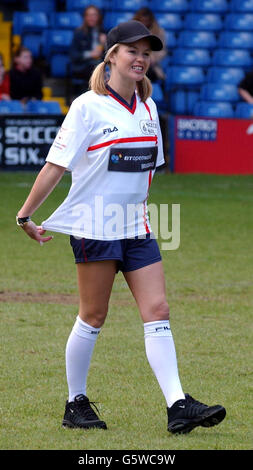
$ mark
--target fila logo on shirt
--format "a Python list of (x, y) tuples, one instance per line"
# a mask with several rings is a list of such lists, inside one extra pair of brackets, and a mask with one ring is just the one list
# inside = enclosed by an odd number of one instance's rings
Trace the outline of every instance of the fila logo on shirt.
[(103, 129), (103, 134), (111, 133), (119, 130), (118, 129), (115, 125), (114, 128), (107, 128)]

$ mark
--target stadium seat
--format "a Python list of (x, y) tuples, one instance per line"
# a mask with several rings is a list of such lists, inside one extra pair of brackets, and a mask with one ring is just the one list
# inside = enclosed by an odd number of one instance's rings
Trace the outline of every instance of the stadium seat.
[(238, 67), (234, 68), (226, 67), (218, 67), (212, 66), (214, 67), (209, 67), (207, 75), (207, 81), (211, 83), (224, 83), (237, 85), (244, 77), (244, 69)]
[(205, 76), (202, 67), (172, 66), (167, 70), (166, 79), (166, 88), (169, 89), (175, 86), (179, 86), (194, 87), (199, 86), (205, 82)]
[(159, 25), (160, 26), (166, 30), (171, 31), (177, 31), (182, 29), (183, 27), (183, 20), (181, 15), (176, 13), (165, 13), (160, 12), (156, 13), (156, 19)]
[(55, 101), (42, 101), (38, 100), (36, 101), (28, 101), (26, 107), (26, 113), (45, 114), (62, 114), (59, 102)]
[(169, 108), (172, 114), (175, 114), (188, 115), (193, 113), (194, 106), (197, 101), (199, 97), (199, 93), (196, 91), (180, 89), (181, 90), (173, 90), (173, 92), (170, 97), (170, 103)]
[(237, 104), (235, 110), (235, 117), (240, 118), (252, 119), (253, 117), (253, 105), (245, 102), (241, 102)]
[(158, 3), (157, 0), (150, 0), (149, 2), (149, 6), (150, 8), (154, 13), (162, 11), (166, 12), (185, 13), (189, 8), (189, 2), (186, 0), (160, 0)]
[(253, 14), (233, 13), (231, 13), (226, 15), (226, 17), (224, 21), (224, 25), (227, 30), (251, 31), (253, 30)]
[(41, 32), (49, 27), (48, 18), (45, 12), (14, 12), (13, 17), (13, 35), (22, 35), (26, 32)]
[(222, 48), (244, 49), (248, 49), (253, 50), (253, 34), (252, 32), (242, 31), (222, 31), (220, 34), (218, 42), (218, 46)]
[(146, 0), (111, 0), (110, 2), (110, 6), (113, 12), (114, 11), (130, 11), (134, 12), (141, 8), (146, 6)]
[(86, 7), (90, 6), (91, 4), (98, 7), (98, 8), (103, 9), (105, 5), (105, 1), (103, 0), (95, 0), (91, 2), (90, 0), (66, 0), (66, 11), (76, 11), (82, 14)]
[(61, 53), (63, 54), (53, 54), (50, 58), (49, 65), (50, 63), (50, 73), (52, 77), (59, 78), (63, 78), (69, 76), (69, 70), (70, 62), (69, 55), (67, 54)]
[(19, 114), (24, 112), (24, 109), (20, 101), (16, 100), (1, 100), (0, 103), (0, 114), (8, 114), (12, 113), (15, 114)]
[(205, 83), (201, 88), (200, 95), (200, 99), (204, 101), (209, 101), (234, 102), (239, 101), (240, 97), (238, 93), (237, 86), (232, 84), (222, 83)]
[(111, 12), (113, 11), (106, 11), (104, 17), (104, 19), (103, 24), (106, 32), (118, 24), (122, 22), (131, 20), (133, 17), (133, 12), (126, 11), (116, 12), (118, 11)]
[(42, 53), (43, 39), (43, 35), (40, 33), (26, 33), (22, 35), (22, 45), (28, 48), (31, 52), (33, 57), (36, 58), (40, 57), (41, 53)]
[(172, 57), (172, 64), (175, 65), (201, 66), (206, 67), (210, 65), (211, 61), (209, 50), (203, 49), (178, 48), (177, 48), (173, 50)]
[(169, 30), (165, 31), (165, 42), (168, 49), (172, 49), (177, 46), (177, 39), (176, 35), (174, 31), (167, 31)]
[(55, 12), (50, 15), (50, 24), (51, 28), (58, 29), (62, 29), (73, 30), (78, 27), (82, 24), (82, 16), (79, 12), (71, 11), (66, 11), (64, 12)]
[(64, 52), (67, 53), (71, 44), (73, 36), (73, 30), (51, 29), (53, 30), (48, 30), (43, 33), (43, 54), (48, 61), (52, 54)]
[(210, 31), (180, 31), (178, 37), (177, 43), (179, 47), (199, 48), (212, 49), (216, 47), (217, 42), (216, 37), (214, 32)]
[(194, 106), (193, 114), (196, 116), (206, 117), (227, 118), (233, 118), (234, 116), (234, 112), (231, 103), (225, 102), (214, 102), (198, 101)]
[(190, 30), (213, 31), (220, 31), (223, 27), (223, 22), (221, 16), (222, 15), (209, 13), (204, 14), (200, 13), (190, 13), (185, 16), (184, 24), (184, 28)]
[(196, 12), (215, 13), (223, 13), (227, 12), (228, 8), (228, 4), (227, 0), (192, 0), (191, 5), (191, 9)]
[(38, 12), (50, 13), (55, 11), (56, 9), (56, 4), (55, 0), (28, 0), (27, 3), (27, 10), (33, 12), (37, 11)]
[(253, 13), (253, 0), (231, 0), (230, 9), (233, 11), (244, 12), (248, 12)]
[(152, 84), (152, 98), (155, 102), (158, 108), (158, 111), (166, 111), (168, 107), (165, 99), (163, 91), (160, 84), (157, 82), (153, 83)]
[(214, 52), (212, 60), (213, 60), (213, 65), (219, 66), (240, 67), (250, 67), (252, 64), (252, 59), (250, 54), (249, 51), (245, 50), (237, 49), (216, 49)]

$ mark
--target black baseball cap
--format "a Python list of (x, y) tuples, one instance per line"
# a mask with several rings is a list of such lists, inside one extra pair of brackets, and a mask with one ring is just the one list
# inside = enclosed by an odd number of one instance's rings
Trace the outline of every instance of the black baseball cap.
[(144, 24), (136, 20), (132, 20), (120, 23), (115, 27), (110, 30), (107, 35), (106, 48), (106, 52), (114, 45), (118, 43), (126, 44), (135, 42), (136, 41), (147, 38), (150, 42), (151, 50), (155, 51), (159, 51), (163, 48), (163, 44), (159, 37), (151, 34)]

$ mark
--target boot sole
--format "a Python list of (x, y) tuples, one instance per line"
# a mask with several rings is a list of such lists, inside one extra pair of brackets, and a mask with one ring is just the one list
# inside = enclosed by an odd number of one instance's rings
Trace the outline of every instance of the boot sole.
[(62, 426), (65, 428), (72, 428), (87, 429), (98, 428), (103, 429), (107, 429), (106, 423), (101, 421), (90, 423), (85, 424), (81, 425), (74, 424), (74, 423), (68, 420), (64, 419), (62, 423)]
[(211, 427), (220, 423), (224, 419), (226, 415), (226, 411), (224, 407), (219, 407), (219, 409), (214, 410), (208, 415), (203, 416), (198, 418), (194, 420), (180, 419), (172, 421), (168, 426), (168, 431), (174, 434), (185, 434), (191, 432), (194, 428), (198, 426), (207, 427)]

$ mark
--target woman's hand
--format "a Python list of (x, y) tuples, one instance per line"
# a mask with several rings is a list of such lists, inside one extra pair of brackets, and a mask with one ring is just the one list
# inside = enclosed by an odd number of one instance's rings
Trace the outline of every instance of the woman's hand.
[(22, 227), (28, 236), (36, 241), (37, 241), (42, 247), (44, 243), (49, 241), (53, 239), (53, 236), (51, 236), (43, 237), (46, 231), (41, 226), (37, 226), (31, 219), (29, 222), (25, 223), (26, 224)]

